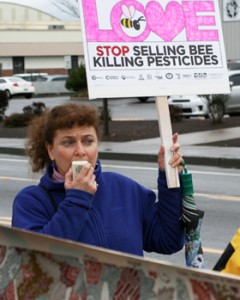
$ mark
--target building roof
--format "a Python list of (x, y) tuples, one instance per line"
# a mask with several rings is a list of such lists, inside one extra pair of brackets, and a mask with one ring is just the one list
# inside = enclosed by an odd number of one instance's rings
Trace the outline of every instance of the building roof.
[[(59, 20), (57, 21), (61, 20), (50, 14), (44, 12), (40, 10), (23, 5), (19, 4), (11, 3), (7, 2), (0, 2), (0, 23), (11, 22), (9, 23), (19, 22), (40, 21), (50, 21)], [(37, 0), (32, 0), (35, 1)]]
[(48, 56), (83, 55), (83, 50), (81, 29), (80, 20), (70, 21), (63, 21), (46, 13), (36, 9), (17, 4), (0, 2), (0, 32), (1, 36), (0, 43), (0, 57), (27, 56)]

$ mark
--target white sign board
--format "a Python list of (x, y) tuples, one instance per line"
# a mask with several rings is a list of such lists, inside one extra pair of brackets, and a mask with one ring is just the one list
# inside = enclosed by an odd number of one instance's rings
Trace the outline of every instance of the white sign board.
[(71, 57), (69, 54), (68, 56), (64, 56), (65, 69), (67, 69), (67, 70), (72, 68), (72, 64)]
[(80, 15), (82, 27), (89, 95), (90, 98), (137, 96), (164, 96), (176, 94), (206, 94), (229, 93), (229, 85), (219, 10), (218, 0), (184, 1), (179, 1), (160, 0), (154, 1), (142, 0), (138, 1), (130, 0), (110, 0), (104, 3), (100, 0), (79, 0)]
[(223, 0), (223, 21), (225, 22), (240, 21), (240, 0)]

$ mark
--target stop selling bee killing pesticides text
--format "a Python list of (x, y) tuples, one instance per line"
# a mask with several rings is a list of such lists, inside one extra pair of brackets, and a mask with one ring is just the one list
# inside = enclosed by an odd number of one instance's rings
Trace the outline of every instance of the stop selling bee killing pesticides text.
[(167, 67), (196, 66), (206, 66), (217, 65), (219, 62), (218, 56), (214, 52), (212, 44), (199, 45), (187, 44), (183, 45), (157, 45), (153, 46), (147, 45), (139, 45), (129, 46), (125, 45), (121, 46), (99, 45), (96, 48), (96, 56), (93, 56), (92, 66), (98, 68), (131, 68), (142, 67), (146, 68), (153, 67)]

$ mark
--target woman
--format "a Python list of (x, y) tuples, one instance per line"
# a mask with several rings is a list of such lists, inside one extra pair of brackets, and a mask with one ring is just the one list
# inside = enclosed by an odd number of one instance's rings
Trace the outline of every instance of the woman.
[[(143, 251), (171, 254), (182, 249), (184, 241), (184, 231), (180, 220), (182, 208), (182, 197), (180, 188), (172, 189), (167, 188), (164, 170), (164, 147), (161, 147), (158, 156), (159, 173), (158, 182), (159, 201), (157, 203), (155, 193), (131, 179), (116, 173), (102, 171), (101, 163), (98, 159), (98, 144), (100, 136), (98, 110), (90, 105), (83, 105), (67, 104), (56, 107), (34, 120), (29, 126), (28, 141), (26, 145), (33, 172), (41, 171), (46, 168), (45, 173), (40, 180), (40, 185), (26, 187), (18, 193), (14, 201), (13, 207), (12, 226), (75, 241), (137, 255), (143, 255)], [(182, 161), (176, 133), (173, 138), (174, 143), (172, 149), (174, 153), (170, 163), (174, 167), (178, 166)], [(89, 161), (83, 167), (77, 177), (73, 179), (71, 165), (74, 160)]]

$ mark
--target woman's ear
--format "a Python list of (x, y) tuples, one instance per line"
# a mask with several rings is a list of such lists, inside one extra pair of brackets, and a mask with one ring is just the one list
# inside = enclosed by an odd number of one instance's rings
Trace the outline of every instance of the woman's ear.
[(45, 145), (46, 148), (50, 159), (53, 161), (54, 159), (53, 149), (52, 145), (51, 145), (46, 142)]

